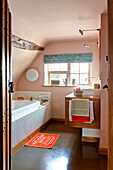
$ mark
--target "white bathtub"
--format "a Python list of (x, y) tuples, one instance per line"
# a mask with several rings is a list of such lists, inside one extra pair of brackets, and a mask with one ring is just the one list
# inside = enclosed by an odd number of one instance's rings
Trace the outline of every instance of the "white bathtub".
[(37, 107), (41, 104), (40, 103), (39, 101), (35, 101), (23, 100), (22, 101), (18, 100), (13, 100), (12, 105), (12, 148), (13, 148), (28, 136), (41, 126), (50, 119), (51, 119), (51, 104), (49, 103), (46, 105), (39, 108)]
[(12, 122), (24, 116), (26, 116), (26, 115), (31, 113), (32, 112), (33, 112), (38, 109), (39, 105), (40, 105), (40, 101), (36, 101), (24, 100), (13, 100), (12, 103)]

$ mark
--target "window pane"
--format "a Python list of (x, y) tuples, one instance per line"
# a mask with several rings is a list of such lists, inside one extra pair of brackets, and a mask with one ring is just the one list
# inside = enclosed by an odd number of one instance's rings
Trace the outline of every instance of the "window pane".
[(64, 85), (64, 81), (63, 80), (67, 78), (67, 75), (65, 74), (59, 74), (59, 78), (61, 86), (63, 83)]
[(70, 82), (72, 85), (72, 80), (75, 79), (76, 79), (76, 83), (74, 84), (79, 84), (79, 74), (70, 74)]
[(88, 84), (88, 80), (87, 77), (88, 79), (88, 74), (80, 74), (80, 84)]
[(63, 80), (67, 78), (67, 74), (50, 74), (50, 82), (51, 84), (51, 80), (60, 80), (60, 84), (64, 84)]
[(67, 71), (68, 69), (68, 64), (66, 63), (58, 63), (56, 64), (49, 64), (49, 71)]
[(89, 63), (80, 63), (80, 73), (88, 73), (89, 67)]
[(79, 63), (71, 63), (71, 73), (79, 73)]
[(58, 80), (58, 74), (50, 74), (50, 81), (53, 80)]

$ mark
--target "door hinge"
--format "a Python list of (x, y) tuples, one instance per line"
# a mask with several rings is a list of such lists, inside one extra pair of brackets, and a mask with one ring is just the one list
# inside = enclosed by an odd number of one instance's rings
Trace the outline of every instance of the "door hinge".
[(9, 82), (9, 92), (12, 93), (14, 92), (14, 83), (13, 82)]

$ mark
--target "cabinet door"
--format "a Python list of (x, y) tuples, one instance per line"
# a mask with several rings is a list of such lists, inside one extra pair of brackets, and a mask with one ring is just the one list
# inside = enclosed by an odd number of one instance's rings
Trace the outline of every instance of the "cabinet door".
[(94, 121), (91, 123), (87, 123), (77, 122), (69, 121), (69, 100), (72, 100), (70, 99), (65, 98), (65, 124), (70, 127), (86, 128), (88, 128), (99, 129), (100, 127), (100, 98), (96, 99), (94, 98), (89, 100), (93, 100), (94, 117)]

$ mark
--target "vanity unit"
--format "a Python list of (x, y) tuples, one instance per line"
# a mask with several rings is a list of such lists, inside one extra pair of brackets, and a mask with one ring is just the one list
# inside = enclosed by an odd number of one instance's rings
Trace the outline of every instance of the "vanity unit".
[[(100, 96), (88, 96), (84, 95), (80, 97), (77, 97), (72, 93), (66, 96), (65, 97), (65, 122), (66, 126), (80, 128), (82, 128), (82, 141), (93, 142), (97, 142), (99, 140), (99, 136), (100, 122)], [(91, 123), (76, 122), (72, 121), (69, 120), (69, 100), (76, 99), (74, 98), (86, 99), (90, 99), (88, 100), (93, 101), (94, 118), (94, 121)], [(92, 135), (93, 133), (94, 135), (94, 136)], [(85, 135), (86, 134), (88, 135)]]

